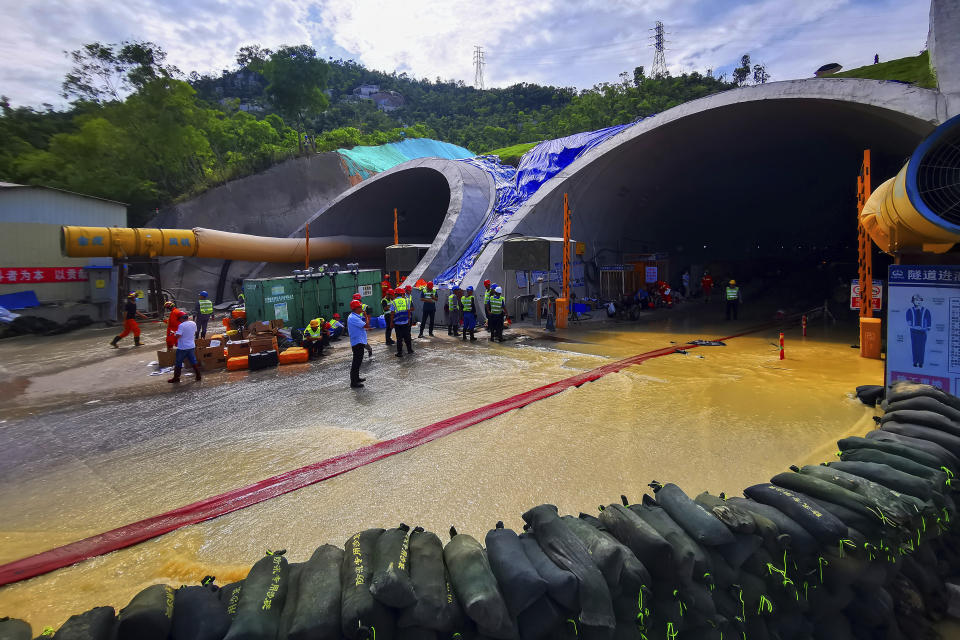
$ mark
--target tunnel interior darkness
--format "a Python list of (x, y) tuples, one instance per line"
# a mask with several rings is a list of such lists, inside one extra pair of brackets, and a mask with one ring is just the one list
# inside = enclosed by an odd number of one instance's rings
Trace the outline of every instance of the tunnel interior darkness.
[(365, 183), (362, 187), (333, 205), (310, 224), (311, 237), (345, 235), (365, 237), (392, 237), (394, 226), (393, 210), (397, 208), (400, 243), (430, 243), (436, 235), (446, 215), (450, 202), (450, 188), (444, 175), (433, 169), (419, 167), (393, 173)]
[(771, 261), (808, 263), (843, 256), (856, 263), (856, 181), (864, 149), (871, 149), (873, 188), (897, 172), (933, 124), (888, 110), (838, 101), (787, 99), (740, 103), (695, 114), (661, 126), (639, 136), (606, 155), (567, 185), (573, 199), (573, 236), (595, 244), (598, 263), (617, 263), (629, 252), (662, 251), (670, 254), (676, 277), (688, 265), (706, 265), (717, 262), (745, 264)]

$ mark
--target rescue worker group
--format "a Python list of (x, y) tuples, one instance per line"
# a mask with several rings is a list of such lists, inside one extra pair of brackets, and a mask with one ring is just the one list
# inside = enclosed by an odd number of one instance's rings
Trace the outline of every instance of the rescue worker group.
[[(323, 348), (345, 335), (349, 337), (353, 357), (350, 373), (350, 387), (362, 389), (365, 379), (359, 376), (364, 353), (373, 358), (367, 334), (374, 324), (385, 329), (385, 345), (396, 345), (396, 358), (404, 357), (404, 345), (408, 354), (413, 354), (411, 330), (417, 323), (414, 314), (414, 294), (418, 293), (420, 311), (419, 338), (426, 332), (433, 337), (439, 295), (431, 281), (416, 289), (409, 285), (393, 289), (387, 279), (381, 286), (384, 295), (380, 302), (382, 317), (374, 317), (368, 305), (364, 304), (359, 293), (355, 294), (350, 304), (351, 311), (346, 322), (342, 322), (339, 314), (335, 313), (329, 322), (322, 318), (312, 319), (300, 334), (293, 334), (295, 340), (308, 350), (311, 359), (322, 356)], [(481, 304), (485, 314), (490, 341), (502, 342), (506, 312), (502, 288), (485, 279), (480, 300), (471, 285), (463, 289), (455, 285), (444, 303), (447, 321), (447, 335), (475, 342)], [(195, 352), (197, 338), (205, 338), (209, 322), (214, 314), (214, 308), (207, 291), (201, 291), (192, 316), (169, 301), (165, 303), (167, 331), (166, 342), (168, 349), (176, 349), (174, 375), (167, 382), (179, 384), (184, 364), (190, 362), (196, 381), (202, 378)], [(138, 318), (148, 318), (137, 309), (136, 292), (131, 292), (125, 302), (123, 331), (112, 339), (111, 346), (118, 349), (121, 339), (132, 333), (135, 346), (141, 346)]]

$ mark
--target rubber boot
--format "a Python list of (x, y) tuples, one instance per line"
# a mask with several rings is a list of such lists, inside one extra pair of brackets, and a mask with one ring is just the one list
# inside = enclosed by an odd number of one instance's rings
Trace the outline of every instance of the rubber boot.
[(195, 381), (197, 382), (201, 381), (202, 378), (200, 369), (197, 364), (193, 364), (192, 367), (195, 374)]
[(174, 370), (174, 374), (173, 378), (169, 379), (167, 383), (179, 383), (181, 375), (182, 370), (182, 366), (176, 366)]
[(134, 345), (137, 347), (142, 346), (142, 344), (140, 341), (140, 336), (138, 335), (136, 336), (134, 336)]
[(118, 349), (118, 342), (120, 341), (121, 337), (118, 335), (112, 339), (111, 343), (110, 343), (113, 348)]
[(462, 332), (462, 336), (461, 340), (464, 341), (468, 340), (467, 339), (468, 330), (465, 327)]
[(476, 341), (477, 339), (474, 334), (475, 334), (475, 330), (471, 330), (470, 333), (470, 341)]

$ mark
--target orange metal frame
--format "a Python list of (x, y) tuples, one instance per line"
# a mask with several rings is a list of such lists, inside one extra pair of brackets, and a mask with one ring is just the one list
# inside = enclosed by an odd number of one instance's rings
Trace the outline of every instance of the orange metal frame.
[(871, 182), (870, 149), (863, 151), (863, 162), (857, 180), (858, 248), (858, 277), (860, 285), (860, 317), (873, 318), (872, 297), (872, 241), (860, 219), (860, 215), (871, 193)]

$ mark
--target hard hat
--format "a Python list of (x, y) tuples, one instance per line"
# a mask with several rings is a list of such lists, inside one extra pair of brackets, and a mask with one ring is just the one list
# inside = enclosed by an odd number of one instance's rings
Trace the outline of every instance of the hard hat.
[(127, 297), (130, 298), (136, 298), (137, 295), (136, 292), (130, 292)]
[(388, 288), (385, 292), (386, 297), (387, 296), (391, 296), (395, 294), (394, 290), (392, 288)]
[(350, 302), (350, 307), (353, 311), (353, 309), (359, 309), (362, 307), (362, 303), (358, 300), (354, 300)]
[(474, 287), (472, 286), (468, 286), (467, 289), (467, 291), (473, 291), (474, 289)]
[(729, 282), (730, 285), (736, 285), (736, 281), (732, 279)]
[(412, 291), (412, 286), (410, 285), (406, 285), (404, 288), (405, 291), (409, 293), (410, 292)]
[(485, 287), (489, 288), (491, 284), (491, 281), (489, 280), (484, 280), (483, 284), (484, 284)]
[(319, 320), (315, 318), (310, 321), (310, 326), (316, 328), (318, 325), (319, 327)]
[(453, 288), (454, 291), (460, 291), (461, 289), (459, 285), (454, 285)]
[(501, 287), (499, 286), (498, 285), (495, 289), (495, 292), (499, 294), (502, 294), (503, 292)]
[(340, 319), (340, 314), (338, 313), (334, 313), (333, 316), (334, 319)]
[(188, 317), (189, 317), (187, 312), (182, 311), (178, 313), (178, 318), (182, 320)]
[(164, 307), (167, 309), (174, 308), (175, 306), (175, 304), (171, 301), (167, 301), (164, 303)]
[(428, 290), (432, 290), (434, 285), (432, 281), (428, 281), (426, 286)]
[(353, 299), (356, 300), (360, 300), (362, 297), (360, 293), (357, 293), (353, 295)]
[(208, 297), (208, 295), (209, 295), (207, 291), (201, 291), (199, 295), (202, 297)]

